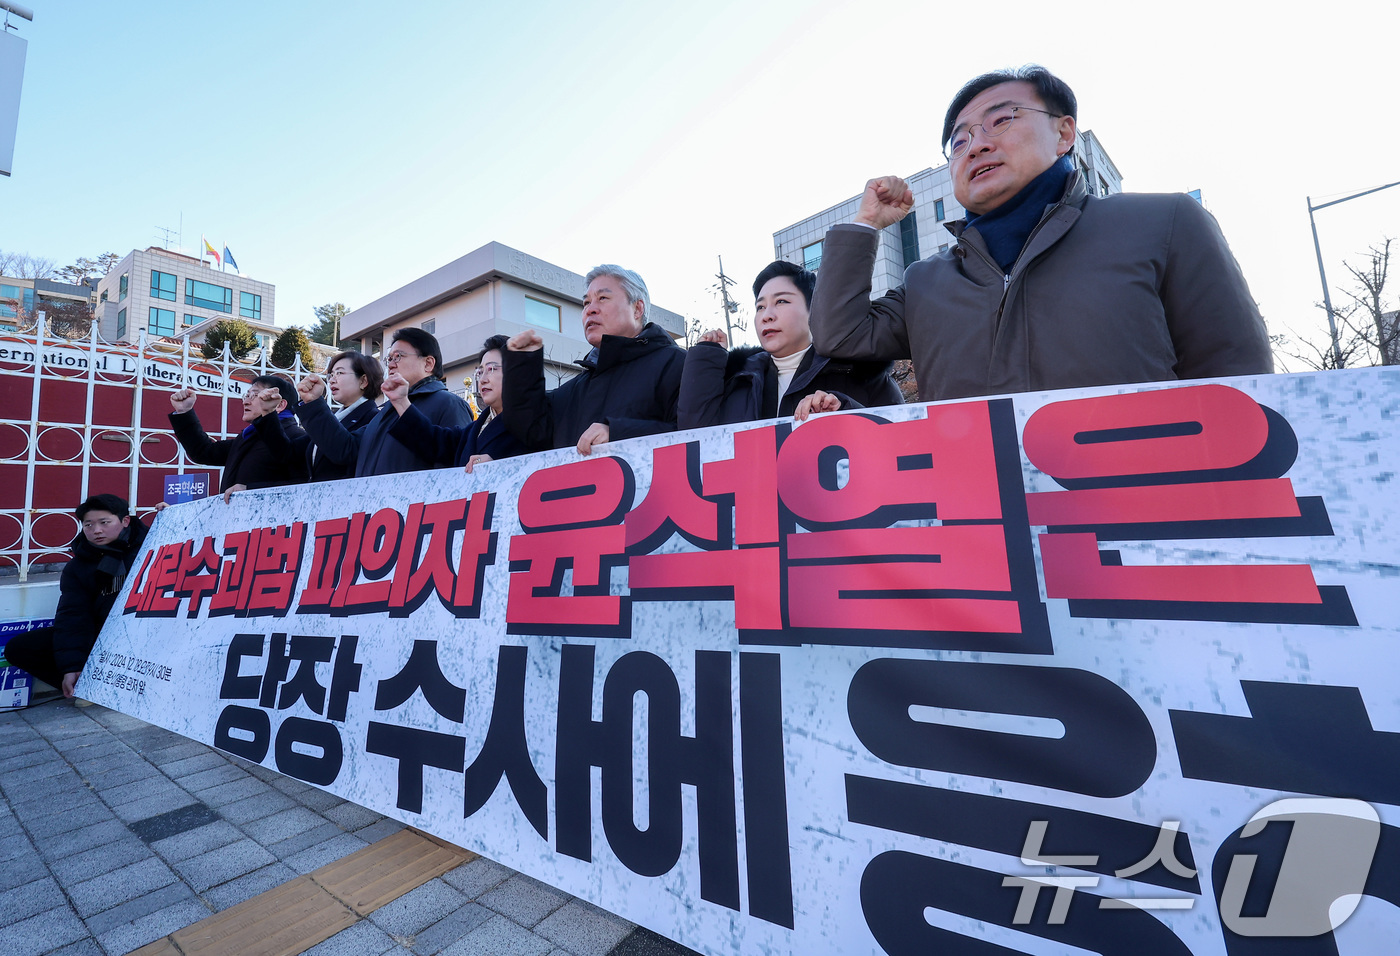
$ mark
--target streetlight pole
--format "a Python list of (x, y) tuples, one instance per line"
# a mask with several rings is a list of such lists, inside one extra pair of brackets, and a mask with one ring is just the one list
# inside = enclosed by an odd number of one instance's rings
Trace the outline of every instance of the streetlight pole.
[(1343, 360), (1340, 352), (1339, 341), (1334, 312), (1330, 299), (1330, 293), (1326, 278), (1314, 216), (1314, 212), (1334, 205), (1399, 185), (1400, 180), (1314, 206), (1310, 198), (1306, 196), (1312, 234), (1322, 287), (1331, 340), (1334, 366), (1339, 369), (1343, 367)]

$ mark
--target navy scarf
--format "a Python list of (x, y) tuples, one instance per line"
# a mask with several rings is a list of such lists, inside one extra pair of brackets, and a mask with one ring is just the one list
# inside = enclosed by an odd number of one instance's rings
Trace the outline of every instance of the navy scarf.
[[(246, 439), (255, 432), (255, 423), (249, 423), (240, 434), (240, 438)], [(277, 413), (280, 420), (285, 421), (294, 417), (294, 413), (290, 409), (285, 409)]]
[(1044, 214), (1046, 207), (1059, 201), (1064, 193), (1067, 177), (1074, 172), (1069, 154), (1064, 154), (1048, 169), (1035, 178), (1013, 197), (993, 210), (980, 216), (969, 215), (966, 221), (967, 227), (976, 226), (992, 256), (1004, 273), (1009, 273), (1026, 242)]

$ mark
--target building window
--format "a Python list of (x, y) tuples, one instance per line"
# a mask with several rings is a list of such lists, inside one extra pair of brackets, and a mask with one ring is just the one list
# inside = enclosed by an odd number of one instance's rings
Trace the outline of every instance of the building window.
[(176, 301), (176, 287), (177, 279), (175, 275), (152, 270), (151, 275), (150, 297)]
[(525, 301), (525, 319), (527, 324), (540, 328), (557, 331), (561, 328), (561, 314), (559, 306), (526, 296)]
[(128, 296), (128, 274), (124, 273), (120, 276), (119, 285), (119, 293), (118, 302), (122, 301)]
[(201, 317), (187, 313), (185, 313), (183, 317), (183, 326), (189, 327), (197, 324), (203, 320)]
[(17, 311), (15, 307), (8, 304), (0, 303), (0, 317), (11, 318), (17, 317)]
[(118, 339), (124, 338), (127, 331), (127, 310), (123, 309), (118, 312), (116, 334)]
[(21, 296), (20, 287), (11, 285), (0, 285), (0, 298), (18, 301)]
[(807, 246), (802, 249), (803, 259), (803, 267), (809, 271), (815, 272), (819, 269), (822, 257), (823, 241), (820, 240)]
[(7, 300), (0, 303), (0, 317), (12, 318), (17, 316), (17, 308), (21, 299), (21, 291), (18, 286), (6, 285), (0, 285), (0, 300)]
[(900, 232), (904, 266), (906, 269), (921, 258), (918, 240), (916, 214), (915, 210), (911, 209), (900, 222)]
[(422, 322), (421, 327), (424, 332), (435, 335), (436, 323), (434, 318), (429, 318)]
[(239, 294), (240, 316), (261, 320), (261, 295), (241, 291)]
[(935, 220), (941, 223), (946, 218), (944, 200), (940, 198), (935, 200), (934, 206)]
[(206, 283), (192, 279), (187, 279), (185, 289), (185, 304), (216, 311), (232, 313), (232, 289)]
[(153, 335), (173, 336), (175, 331), (175, 311), (151, 307), (149, 311), (148, 332)]
[(104, 302), (108, 301), (108, 291), (104, 290), (100, 296), (100, 302)]

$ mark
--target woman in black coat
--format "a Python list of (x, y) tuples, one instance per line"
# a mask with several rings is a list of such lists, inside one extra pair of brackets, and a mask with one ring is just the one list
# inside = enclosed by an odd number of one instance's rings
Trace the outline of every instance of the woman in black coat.
[(890, 363), (836, 360), (819, 354), (812, 348), (808, 316), (816, 275), (781, 259), (767, 266), (754, 281), (755, 325), (762, 345), (726, 351), (726, 334), (717, 330), (708, 332), (686, 354), (679, 401), (679, 427), (683, 429), (791, 416), (803, 421), (813, 412), (902, 404), (902, 395), (890, 376)]
[(505, 426), (501, 414), (503, 406), (502, 377), (502, 353), (508, 339), (505, 335), (493, 335), (486, 340), (473, 380), (484, 409), (476, 421), (462, 428), (435, 425), (408, 401), (406, 383), (392, 378), (385, 383), (385, 393), (400, 416), (390, 428), (389, 434), (421, 457), (438, 466), (460, 465), (470, 474), (476, 464), (525, 454), (527, 449)]
[[(333, 415), (348, 433), (356, 433), (373, 420), (379, 410), (376, 401), (380, 396), (384, 370), (374, 357), (355, 351), (344, 351), (332, 357), (327, 365), (325, 376), (328, 392), (340, 407)], [(353, 454), (341, 458), (335, 450), (323, 449), (304, 434), (282, 445), (282, 453), (305, 461), (310, 481), (317, 482), (353, 477), (356, 461)]]

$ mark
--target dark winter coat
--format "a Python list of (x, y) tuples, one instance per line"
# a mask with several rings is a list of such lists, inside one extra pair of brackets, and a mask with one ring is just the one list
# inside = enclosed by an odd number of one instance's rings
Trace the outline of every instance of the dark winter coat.
[(599, 347), (577, 363), (584, 370), (552, 391), (546, 391), (542, 351), (504, 351), (503, 416), (506, 426), (531, 452), (574, 445), (593, 422), (607, 424), (611, 441), (675, 430), (684, 353), (659, 326), (648, 322), (636, 337), (603, 335)]
[(889, 374), (890, 362), (855, 362), (830, 359), (809, 348), (780, 402), (778, 395), (778, 370), (771, 356), (758, 345), (726, 351), (719, 343), (701, 342), (687, 350), (679, 402), (679, 427), (683, 429), (792, 416), (801, 399), (819, 390), (836, 395), (843, 409), (902, 404), (902, 395)]
[(976, 226), (960, 220), (945, 225), (958, 241), (954, 248), (909, 265), (902, 285), (872, 302), (870, 296), (879, 234), (859, 224), (836, 225), (827, 233), (810, 318), (814, 344), (825, 355), (854, 360), (913, 359), (921, 401), (1044, 390), (1266, 373), (1273, 367), (1267, 332), (1240, 269), (1216, 221), (1198, 202), (1183, 194), (1119, 194), (1100, 198), (1089, 196), (1081, 175), (1074, 173), (1060, 201), (1047, 207), (1008, 274), (996, 264)]
[[(273, 412), (255, 419), (252, 432), (221, 440), (212, 440), (203, 429), (195, 412), (169, 413), (176, 438), (190, 459), (196, 463), (223, 467), (219, 488), (221, 492), (236, 484), (242, 484), (251, 489), (302, 483), (308, 479), (304, 459), (285, 454), (285, 443), (304, 437), (305, 433), (291, 417), (283, 418)], [(285, 441), (275, 440), (275, 446), (268, 441), (268, 436), (277, 432)]]
[[(343, 461), (335, 460), (316, 446), (309, 435), (305, 435), (295, 440), (290, 440), (281, 445), (286, 455), (299, 457), (304, 460), (311, 482), (327, 481), (352, 477), (355, 463), (354, 456), (350, 455)], [(366, 399), (344, 418), (338, 420), (343, 428), (349, 432), (354, 433), (365, 427), (379, 413), (374, 401)], [(269, 444), (274, 444), (273, 439), (269, 436)], [(313, 449), (317, 449), (313, 460)]]
[[(355, 462), (353, 476), (362, 477), (425, 470), (435, 467), (431, 459), (417, 454), (390, 433), (400, 416), (388, 401), (365, 426), (356, 431), (349, 431), (336, 418), (323, 398), (299, 404), (298, 414), (311, 439), (329, 459), (339, 462)], [(411, 387), (408, 396), (410, 403), (433, 424), (449, 427), (466, 427), (472, 420), (469, 408), (461, 398), (448, 391), (445, 383), (435, 378), (425, 378)]]
[(394, 438), (437, 467), (464, 465), (474, 455), (486, 455), (495, 461), (528, 453), (527, 449), (505, 427), (502, 417), (498, 415), (487, 422), (485, 414), (478, 420), (463, 428), (454, 428), (434, 425), (414, 407), (410, 408), (391, 425), (390, 433)]
[(81, 670), (130, 570), (146, 536), (147, 528), (133, 516), (123, 538), (103, 547), (92, 544), (81, 532), (72, 545), (74, 558), (65, 565), (60, 580), (60, 596), (52, 627), (54, 662), (59, 675)]

